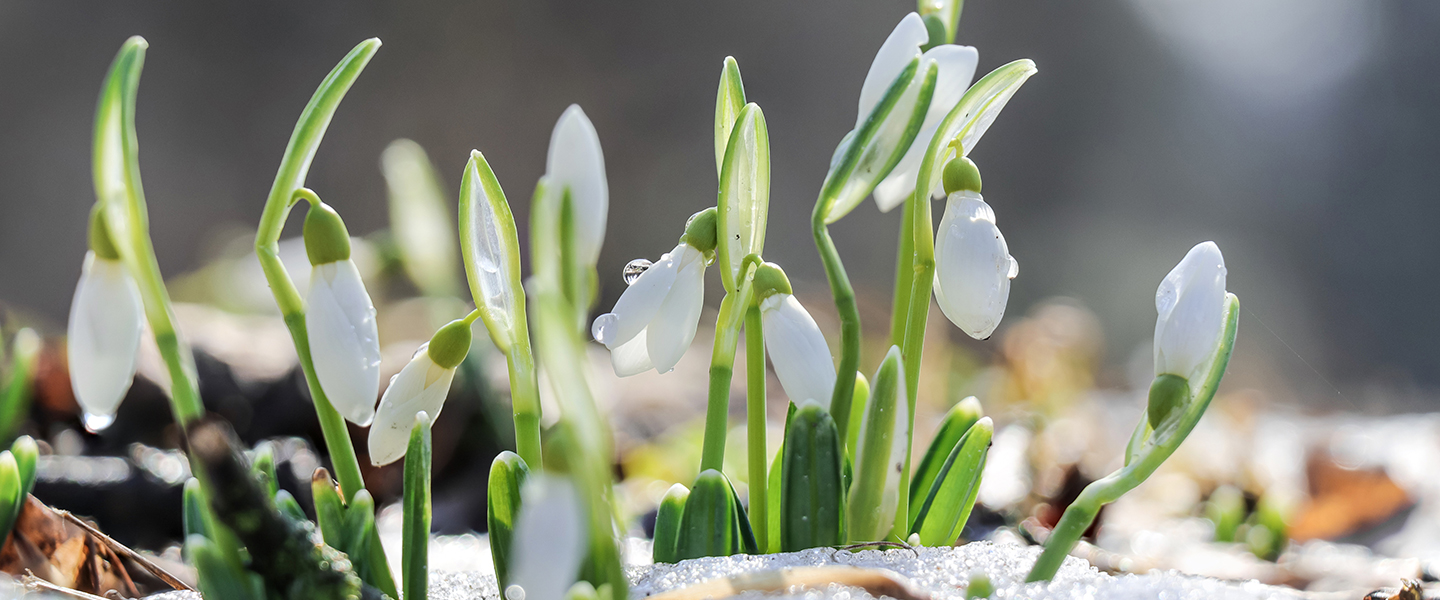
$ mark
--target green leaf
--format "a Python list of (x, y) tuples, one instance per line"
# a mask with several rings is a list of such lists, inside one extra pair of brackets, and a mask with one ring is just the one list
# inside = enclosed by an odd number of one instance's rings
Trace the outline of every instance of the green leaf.
[(846, 508), (846, 535), (851, 543), (883, 540), (894, 525), (899, 501), (899, 480), (904, 468), (905, 453), (909, 441), (904, 432), (908, 424), (908, 403), (905, 391), (903, 362), (898, 347), (892, 346), (876, 373), (855, 452), (854, 480), (849, 487)]
[(20, 511), (24, 498), (20, 495), (21, 485), (21, 480), (16, 460), (9, 450), (0, 451), (0, 540), (4, 539), (9, 533)]
[(744, 90), (738, 65), (735, 59), (727, 56), (724, 62), (717, 93), (715, 116), (715, 147), (717, 174), (723, 177), (723, 168), (726, 151), (735, 123), (746, 103)]
[(686, 501), (681, 520), (679, 535), (677, 539), (675, 558), (679, 560), (713, 556), (728, 556), (736, 553), (738, 549), (735, 509), (729, 482), (721, 472), (709, 468), (698, 476)]
[(205, 498), (198, 479), (192, 477), (187, 479), (183, 487), (183, 530), (187, 538), (193, 536), (210, 537), (209, 522), (206, 516)]
[(1244, 494), (1240, 489), (1228, 484), (1219, 486), (1211, 494), (1205, 505), (1205, 515), (1214, 525), (1215, 531), (1214, 538), (1216, 542), (1229, 543), (1235, 541), (1237, 530), (1245, 518), (1246, 506)]
[(685, 505), (691, 491), (682, 484), (676, 483), (670, 488), (662, 499), (657, 512), (653, 541), (653, 559), (655, 563), (671, 563), (678, 562), (676, 551)]
[(263, 582), (259, 575), (235, 568), (227, 562), (221, 549), (213, 542), (202, 535), (189, 535), (185, 543), (185, 553), (197, 571), (199, 591), (206, 600), (266, 600)]
[(910, 148), (923, 125), (938, 77), (938, 66), (933, 61), (923, 66), (917, 56), (897, 77), (858, 130), (846, 135), (834, 156), (816, 210), (826, 225), (838, 221), (856, 207), (890, 172)]
[(313, 474), (311, 483), (312, 499), (318, 525), (325, 543), (332, 547), (348, 553), (349, 549), (345, 543), (348, 532), (346, 525), (346, 509), (340, 495), (340, 491), (331, 479), (328, 471), (320, 467)]
[(748, 516), (738, 494), (731, 483), (730, 490), (733, 507), (733, 512), (736, 517), (736, 529), (735, 533), (737, 542), (736, 553), (742, 553), (754, 555), (759, 553), (758, 544)]
[(43, 344), (39, 336), (33, 329), (23, 328), (16, 332), (12, 342), (8, 375), (0, 392), (0, 443), (10, 440), (28, 418), (32, 399), (33, 374)]
[[(855, 388), (852, 395), (851, 414), (864, 415), (871, 391), (869, 381), (863, 373), (857, 372)], [(847, 437), (846, 452), (847, 458), (853, 460), (856, 449), (859, 442), (862, 419), (849, 419)]]
[(262, 484), (264, 492), (269, 496), (274, 497), (279, 490), (273, 450), (270, 444), (266, 443), (257, 449), (254, 454), (251, 466), (252, 475)]
[(11, 446), (11, 452), (15, 458), (20, 478), (20, 496), (22, 500), (32, 492), (35, 480), (39, 449), (34, 439), (27, 435), (18, 438)]
[(843, 498), (842, 465), (839, 435), (832, 417), (817, 401), (808, 400), (794, 414), (787, 428), (781, 486), (781, 519), (780, 538), (782, 551), (790, 552), (815, 547), (833, 546), (842, 542)]
[[(967, 155), (988, 129), (1009, 100), (1027, 80), (1037, 72), (1035, 64), (1027, 59), (1019, 59), (996, 69), (972, 85), (940, 123), (929, 145), (922, 161), (915, 190), (916, 197), (926, 199), (941, 182), (944, 167), (951, 157)], [(957, 143), (962, 152), (957, 153), (952, 141)]]
[(518, 336), (528, 336), (524, 311), (525, 295), (522, 283), (519, 246), (515, 222), (506, 197), (494, 173), (481, 152), (474, 150), (462, 176), (459, 208), (460, 222), (460, 241), (464, 265), (472, 296), (493, 342), (504, 352), (516, 345)]
[(454, 228), (448, 212), (445, 189), (435, 168), (420, 145), (408, 139), (399, 139), (390, 143), (382, 154), (381, 162), (389, 193), (389, 209), (391, 232), (406, 272), (423, 294), (435, 297), (450, 297), (460, 290), (454, 275), (456, 267)]
[(274, 496), (274, 501), (277, 509), (283, 514), (297, 521), (304, 521), (308, 520), (302, 508), (290, 492), (286, 490), (280, 490)]
[(993, 433), (993, 425), (989, 417), (983, 417), (972, 426), (950, 454), (925, 499), (911, 529), (911, 533), (918, 533), (922, 544), (928, 546), (949, 546), (955, 543), (964, 527), (975, 502)]
[(514, 529), (521, 507), (522, 498), (521, 491), (529, 474), (529, 467), (523, 459), (513, 452), (505, 451), (497, 455), (491, 466), (487, 490), (487, 515), (488, 533), (493, 562), (499, 589), (506, 589), (510, 584), (509, 573), (514, 541)]
[(402, 560), (403, 597), (407, 600), (425, 600), (428, 592), (428, 548), (431, 519), (430, 489), (432, 448), (430, 418), (425, 412), (417, 412), (404, 462)]
[(954, 405), (945, 415), (933, 441), (920, 461), (914, 477), (912, 478), (909, 497), (911, 506), (910, 511), (912, 524), (928, 494), (950, 454), (973, 424), (983, 416), (983, 410), (977, 398), (971, 396)]
[(757, 104), (749, 103), (741, 110), (727, 145), (720, 180), (717, 231), (719, 239), (717, 257), (725, 290), (734, 294), (743, 258), (750, 254), (763, 254), (770, 188), (770, 152), (767, 128), (763, 112)]
[(391, 598), (399, 598), (399, 593), (390, 571), (387, 558), (375, 527), (375, 510), (373, 498), (368, 491), (362, 489), (355, 494), (345, 511), (345, 530), (349, 536), (341, 542), (345, 545), (344, 550), (350, 558), (357, 574), (364, 582), (378, 589)]

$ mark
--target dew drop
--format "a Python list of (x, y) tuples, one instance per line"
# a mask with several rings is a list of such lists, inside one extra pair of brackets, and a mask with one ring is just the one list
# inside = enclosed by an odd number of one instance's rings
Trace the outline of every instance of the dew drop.
[(487, 273), (498, 273), (499, 267), (493, 256), (491, 254), (484, 252), (479, 253), (478, 262), (480, 269)]
[(504, 595), (507, 600), (525, 600), (526, 595), (524, 589), (518, 585), (511, 585), (506, 588)]
[(597, 317), (592, 326), (592, 336), (595, 341), (605, 344), (607, 341), (606, 331), (610, 326), (618, 321), (619, 317), (613, 313), (607, 313)]
[(631, 285), (646, 271), (654, 264), (650, 260), (642, 258), (638, 258), (631, 261), (624, 266), (622, 274), (624, 280), (627, 285)]
[(1011, 280), (1015, 279), (1018, 275), (1018, 261), (1012, 257), (1008, 257), (1009, 262), (1007, 278)]
[(89, 433), (98, 433), (104, 430), (114, 423), (116, 415), (112, 414), (105, 415), (86, 412), (82, 418), (84, 426)]

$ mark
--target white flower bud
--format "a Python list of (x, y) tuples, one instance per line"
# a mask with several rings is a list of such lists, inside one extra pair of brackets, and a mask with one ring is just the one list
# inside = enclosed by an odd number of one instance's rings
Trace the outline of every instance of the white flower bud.
[(578, 105), (571, 105), (565, 110), (553, 130), (547, 157), (546, 177), (557, 194), (569, 189), (574, 217), (575, 245), (578, 260), (585, 265), (593, 265), (598, 258), (605, 234), (608, 209), (608, 190), (602, 150), (594, 126)]
[(829, 410), (837, 373), (830, 350), (819, 327), (811, 316), (791, 293), (775, 293), (762, 300), (760, 307), (765, 345), (776, 374), (789, 399), (798, 405), (807, 400), (814, 400)]
[(586, 522), (579, 495), (570, 479), (538, 472), (529, 476), (522, 489), (520, 510), (514, 528), (513, 561), (510, 570), (511, 587), (519, 587), (523, 592), (524, 600), (563, 600), (567, 592), (577, 580), (580, 566), (586, 552)]
[(71, 307), (68, 326), (67, 355), (73, 392), (85, 413), (84, 419), (87, 429), (98, 431), (112, 423), (116, 411), (131, 385), (136, 369), (136, 357), (145, 319), (138, 285), (119, 260), (101, 258), (92, 251), (87, 254)]
[(996, 226), (994, 212), (977, 191), (958, 191), (948, 197), (945, 212), (936, 235), (935, 254), (936, 269), (934, 287), (935, 298), (945, 315), (958, 327), (974, 339), (987, 339), (1003, 319), (1010, 289), (1010, 282), (1018, 273), (1018, 263), (1010, 255), (1004, 238)]
[(1175, 374), (1194, 382), (1203, 381), (1205, 370), (1221, 342), (1226, 312), (1226, 270), (1221, 252), (1215, 242), (1207, 241), (1194, 246), (1161, 283), (1156, 292), (1157, 319), (1154, 337), (1154, 360), (1156, 375)]
[(429, 353), (429, 342), (420, 347), (402, 370), (392, 378), (381, 399), (368, 435), (368, 449), (372, 465), (381, 466), (402, 458), (406, 453), (416, 413), (424, 410), (434, 423), (438, 417), (446, 400), (456, 369), (442, 367), (434, 362)]
[(380, 352), (375, 309), (353, 261), (346, 259), (313, 266), (307, 293), (305, 320), (311, 356), (318, 381), (327, 398), (342, 416), (359, 426), (367, 426), (374, 416), (376, 399), (379, 388)]

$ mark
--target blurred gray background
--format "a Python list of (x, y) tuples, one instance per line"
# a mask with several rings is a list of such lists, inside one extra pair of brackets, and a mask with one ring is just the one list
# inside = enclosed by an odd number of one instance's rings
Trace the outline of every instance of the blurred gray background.
[[(807, 303), (825, 305), (823, 274), (806, 225), (834, 146), (854, 122), (859, 88), (876, 49), (914, 2), (673, 2), (162, 2), (0, 0), (0, 302), (39, 315), (60, 332), (85, 249), (86, 214), (93, 200), (89, 166), (92, 117), (100, 79), (123, 39), (137, 33), (151, 42), (137, 109), (142, 164), (158, 256), (168, 276), (199, 267), (219, 230), (254, 226), (298, 112), (329, 68), (359, 40), (376, 35), (386, 43), (337, 114), (307, 183), (343, 213), (353, 234), (384, 228), (387, 218), (378, 154), (393, 138), (410, 137), (426, 147), (454, 192), (469, 149), (484, 150), (523, 222), (554, 121), (569, 103), (581, 103), (602, 137), (611, 191), (610, 230), (600, 264), (606, 308), (619, 296), (623, 263), (669, 250), (688, 215), (715, 202), (712, 108), (721, 59), (737, 57), (749, 98), (764, 108), (772, 142), (772, 196), (767, 256), (810, 285)], [(1040, 67), (972, 155), (984, 172), (986, 196), (1021, 268), (1010, 299), (1009, 323), (1046, 297), (1071, 296), (1097, 313), (1106, 333), (1107, 362), (1116, 370), (1149, 347), (1155, 286), (1193, 243), (1213, 238), (1226, 253), (1230, 287), (1243, 301), (1240, 349), (1229, 378), (1282, 401), (1369, 411), (1432, 409), (1440, 373), (1440, 278), (1440, 197), (1440, 77), (1440, 2), (1316, 0), (1100, 0), (1088, 2), (969, 0), (957, 41), (980, 49), (980, 74), (1016, 58), (1033, 58)], [(832, 229), (857, 288), (875, 303), (888, 303), (899, 213), (879, 214), (869, 201)]]

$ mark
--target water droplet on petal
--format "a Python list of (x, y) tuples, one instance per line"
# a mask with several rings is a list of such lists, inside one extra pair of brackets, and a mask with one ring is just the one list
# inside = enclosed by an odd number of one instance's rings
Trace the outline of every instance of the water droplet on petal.
[(525, 600), (526, 595), (524, 589), (518, 585), (511, 585), (506, 588), (504, 595), (507, 600)]
[(1015, 279), (1018, 275), (1018, 261), (1012, 256), (1008, 257), (1009, 263), (1007, 278), (1011, 280)]
[(592, 326), (592, 336), (595, 341), (605, 344), (607, 339), (606, 330), (619, 319), (618, 315), (611, 313), (607, 313), (597, 317)]
[(624, 266), (622, 274), (624, 280), (627, 285), (631, 285), (646, 271), (654, 264), (650, 260), (642, 258), (638, 258), (629, 262)]
[(84, 426), (89, 433), (99, 433), (114, 423), (115, 419), (115, 414), (97, 414), (86, 412), (82, 418)]

